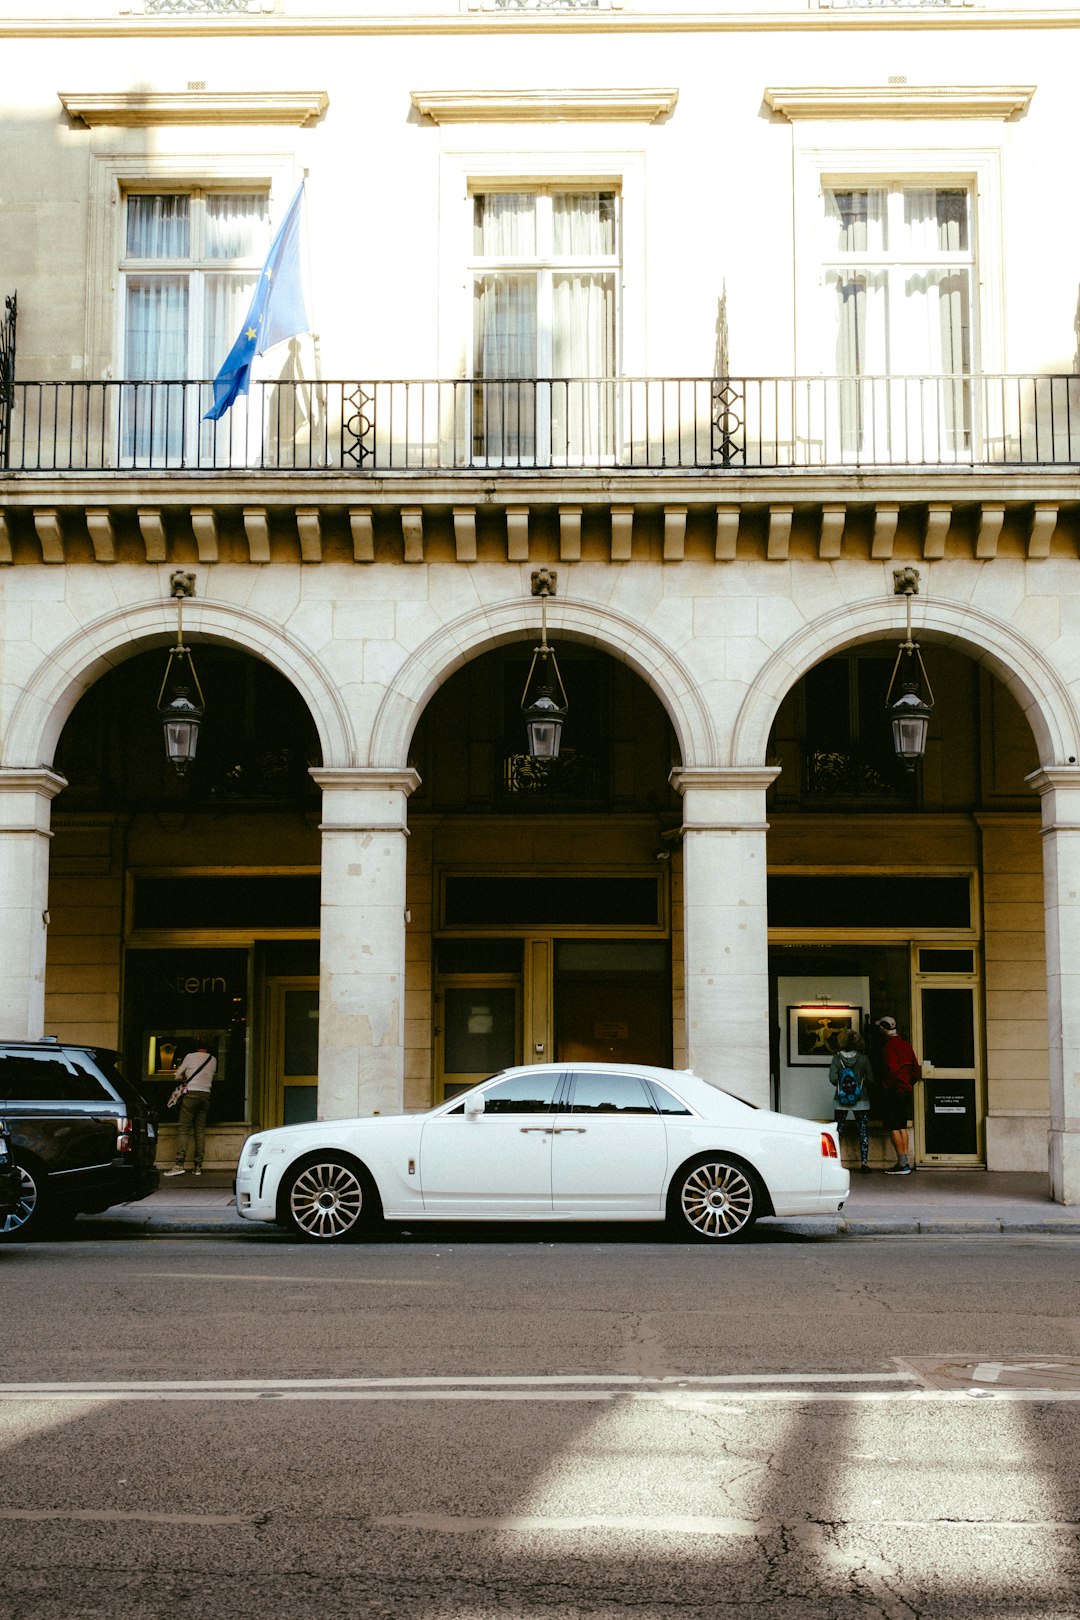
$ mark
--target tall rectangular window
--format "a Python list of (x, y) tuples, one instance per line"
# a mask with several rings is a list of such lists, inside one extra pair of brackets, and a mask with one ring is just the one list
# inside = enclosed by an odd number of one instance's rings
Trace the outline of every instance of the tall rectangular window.
[[(152, 383), (213, 378), (231, 348), (257, 281), (269, 241), (269, 197), (264, 191), (207, 191), (193, 189), (169, 192), (129, 192), (125, 199), (125, 232), (121, 274), (124, 304), (124, 377), (131, 381)], [(131, 390), (125, 418), (126, 453), (142, 457), (176, 459), (183, 446), (185, 407), (197, 413), (200, 400), (186, 401), (183, 389), (139, 389)]]
[(474, 403), (474, 453), (513, 462), (594, 460), (612, 455), (614, 402), (612, 382), (617, 367), (617, 295), (619, 275), (619, 199), (615, 191), (544, 187), (530, 190), (493, 190), (474, 193), (472, 242), (473, 374), (478, 381)]
[(933, 185), (895, 181), (863, 186), (827, 186), (824, 190), (823, 276), (836, 375), (840, 380), (840, 409), (844, 450), (881, 451), (877, 459), (937, 460), (970, 450), (975, 270), (971, 188), (962, 184)]

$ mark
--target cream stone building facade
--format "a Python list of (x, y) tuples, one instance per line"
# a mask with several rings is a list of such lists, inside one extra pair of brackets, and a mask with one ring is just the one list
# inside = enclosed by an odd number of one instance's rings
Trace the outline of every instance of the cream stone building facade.
[[(683, 1063), (757, 1102), (828, 1118), (823, 1059), (835, 1030), (892, 1012), (929, 1063), (914, 1129), (922, 1163), (1050, 1170), (1055, 1197), (1080, 1202), (1080, 220), (1062, 185), (1072, 144), (1080, 6), (801, 0), (699, 6), (652, 0), (435, 0), (381, 10), (360, 0), (0, 0), (4, 80), (0, 292), (8, 298), (0, 378), (0, 1035), (53, 1034), (116, 1045), (159, 1103), (185, 1045), (210, 1032), (220, 1055), (211, 1156), (227, 1165), (252, 1126), (425, 1105), (506, 1062), (576, 1058)], [(216, 423), (203, 419), (271, 241), (301, 181), (308, 331), (256, 360), (252, 390)], [(164, 759), (156, 705), (180, 602), (206, 709), (196, 761), (180, 779)], [(909, 612), (935, 702), (925, 758), (911, 774), (894, 759), (884, 701)], [(543, 610), (569, 706), (558, 764), (539, 768), (526, 752), (520, 704)]]

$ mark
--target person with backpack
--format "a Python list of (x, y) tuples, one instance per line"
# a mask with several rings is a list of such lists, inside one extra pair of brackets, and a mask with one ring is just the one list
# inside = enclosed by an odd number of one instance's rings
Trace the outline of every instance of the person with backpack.
[(913, 1086), (921, 1079), (921, 1067), (913, 1047), (899, 1034), (895, 1020), (890, 1015), (877, 1019), (877, 1027), (885, 1037), (881, 1055), (882, 1078), (882, 1122), (890, 1133), (897, 1156), (897, 1163), (886, 1170), (886, 1174), (907, 1175), (913, 1170), (909, 1148), (909, 1123), (912, 1117)]
[(834, 1089), (834, 1117), (841, 1138), (845, 1123), (854, 1119), (858, 1129), (861, 1172), (869, 1172), (869, 1136), (870, 1088), (872, 1081), (872, 1070), (861, 1035), (853, 1028), (842, 1032), (839, 1046), (830, 1063), (829, 1079)]

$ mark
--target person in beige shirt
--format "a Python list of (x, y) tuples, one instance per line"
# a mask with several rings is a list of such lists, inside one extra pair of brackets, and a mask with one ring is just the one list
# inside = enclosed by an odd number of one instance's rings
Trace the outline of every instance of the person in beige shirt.
[(205, 1042), (201, 1042), (194, 1051), (187, 1054), (176, 1067), (175, 1074), (177, 1081), (185, 1086), (181, 1100), (175, 1166), (164, 1173), (167, 1177), (184, 1174), (188, 1145), (194, 1138), (194, 1153), (193, 1172), (195, 1176), (201, 1176), (205, 1142), (205, 1129), (212, 1087), (217, 1069), (217, 1060)]

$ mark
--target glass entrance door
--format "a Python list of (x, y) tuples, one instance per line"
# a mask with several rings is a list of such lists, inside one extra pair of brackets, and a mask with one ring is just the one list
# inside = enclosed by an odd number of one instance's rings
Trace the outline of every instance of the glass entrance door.
[(303, 1123), (317, 1119), (319, 1011), (319, 979), (280, 978), (267, 981), (269, 1009), (269, 1047), (263, 1117), (264, 1127)]
[(983, 1163), (981, 1080), (981, 1049), (977, 985), (970, 983), (948, 983), (936, 978), (933, 983), (915, 981), (916, 1024), (915, 1045), (923, 1066), (923, 1082), (916, 1087), (915, 1112), (917, 1159), (928, 1164), (970, 1166)]
[(441, 1098), (450, 1098), (491, 1075), (520, 1062), (520, 984), (515, 979), (463, 978), (442, 980), (437, 991), (436, 1042)]

